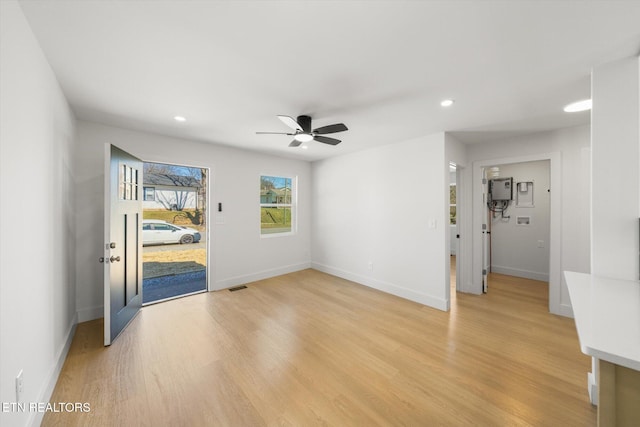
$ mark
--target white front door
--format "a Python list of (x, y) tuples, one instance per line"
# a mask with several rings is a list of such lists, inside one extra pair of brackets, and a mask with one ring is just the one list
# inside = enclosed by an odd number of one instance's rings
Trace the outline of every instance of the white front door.
[(142, 241), (141, 236), (142, 214), (142, 182), (143, 164), (141, 160), (112, 145), (106, 144), (105, 185), (105, 224), (104, 259), (104, 345), (109, 346), (139, 311), (142, 305)]

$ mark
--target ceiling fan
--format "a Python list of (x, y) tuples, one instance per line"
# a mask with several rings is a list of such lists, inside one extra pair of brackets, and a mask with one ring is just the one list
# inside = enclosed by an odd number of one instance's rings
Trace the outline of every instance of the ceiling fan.
[(297, 147), (306, 142), (313, 140), (323, 143), (333, 145), (339, 144), (341, 140), (321, 135), (341, 132), (349, 129), (342, 123), (325, 126), (311, 130), (311, 116), (303, 115), (298, 116), (296, 120), (288, 116), (278, 115), (277, 117), (286, 125), (294, 130), (294, 133), (276, 132), (255, 132), (258, 134), (276, 134), (289, 135), (294, 137), (293, 141), (288, 145), (291, 147)]

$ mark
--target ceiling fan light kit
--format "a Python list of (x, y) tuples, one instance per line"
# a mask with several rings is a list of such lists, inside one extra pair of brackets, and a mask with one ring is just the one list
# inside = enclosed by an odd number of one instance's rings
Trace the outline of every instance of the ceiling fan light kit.
[(296, 133), (272, 132), (255, 132), (258, 134), (279, 134), (293, 136), (294, 140), (288, 145), (291, 147), (297, 147), (304, 143), (314, 140), (325, 144), (334, 145), (340, 144), (341, 140), (321, 135), (342, 132), (348, 130), (347, 126), (341, 123), (325, 126), (312, 130), (311, 121), (311, 116), (303, 115), (298, 116), (296, 120), (288, 116), (278, 115), (277, 117), (286, 125), (294, 130)]
[(310, 142), (312, 139), (313, 141), (313, 135), (305, 133), (299, 133), (294, 136), (294, 138), (295, 140), (303, 143), (306, 142)]

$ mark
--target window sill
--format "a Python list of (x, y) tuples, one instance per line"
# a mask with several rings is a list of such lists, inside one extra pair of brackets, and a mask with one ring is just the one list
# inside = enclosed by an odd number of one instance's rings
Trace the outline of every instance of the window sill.
[(296, 234), (293, 230), (289, 232), (277, 232), (260, 234), (261, 239), (264, 238), (268, 239), (270, 238), (283, 237), (292, 236)]

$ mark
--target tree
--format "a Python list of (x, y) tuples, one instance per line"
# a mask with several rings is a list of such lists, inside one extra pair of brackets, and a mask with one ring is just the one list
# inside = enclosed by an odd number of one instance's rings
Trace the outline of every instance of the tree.
[(145, 174), (150, 173), (165, 175), (177, 175), (177, 166), (167, 164), (157, 163), (149, 163), (145, 162), (143, 170)]
[[(158, 163), (144, 163), (144, 174), (153, 174), (160, 175), (172, 182), (175, 187), (184, 186), (193, 179), (202, 184), (203, 181), (202, 174), (203, 169)], [(189, 199), (190, 191), (176, 189), (172, 192), (172, 196), (168, 196), (164, 193), (156, 192), (156, 201), (160, 203), (166, 210), (172, 210), (183, 211)], [(205, 193), (201, 193), (202, 187), (196, 193), (196, 211), (198, 211), (201, 194), (206, 194), (206, 188)]]
[(276, 177), (262, 176), (261, 177), (261, 190), (270, 190), (275, 188), (275, 181)]
[(163, 193), (156, 192), (156, 201), (162, 204), (164, 208), (168, 210), (172, 210), (183, 211), (188, 201), (189, 197), (189, 191), (179, 190), (174, 190), (172, 199)]
[[(197, 218), (199, 225), (206, 226), (206, 214), (205, 216), (207, 202), (206, 198), (207, 192), (207, 169), (201, 168), (203, 169), (198, 169), (201, 187), (198, 189), (196, 203), (196, 215), (200, 217)], [(196, 172), (194, 169), (194, 173)]]

